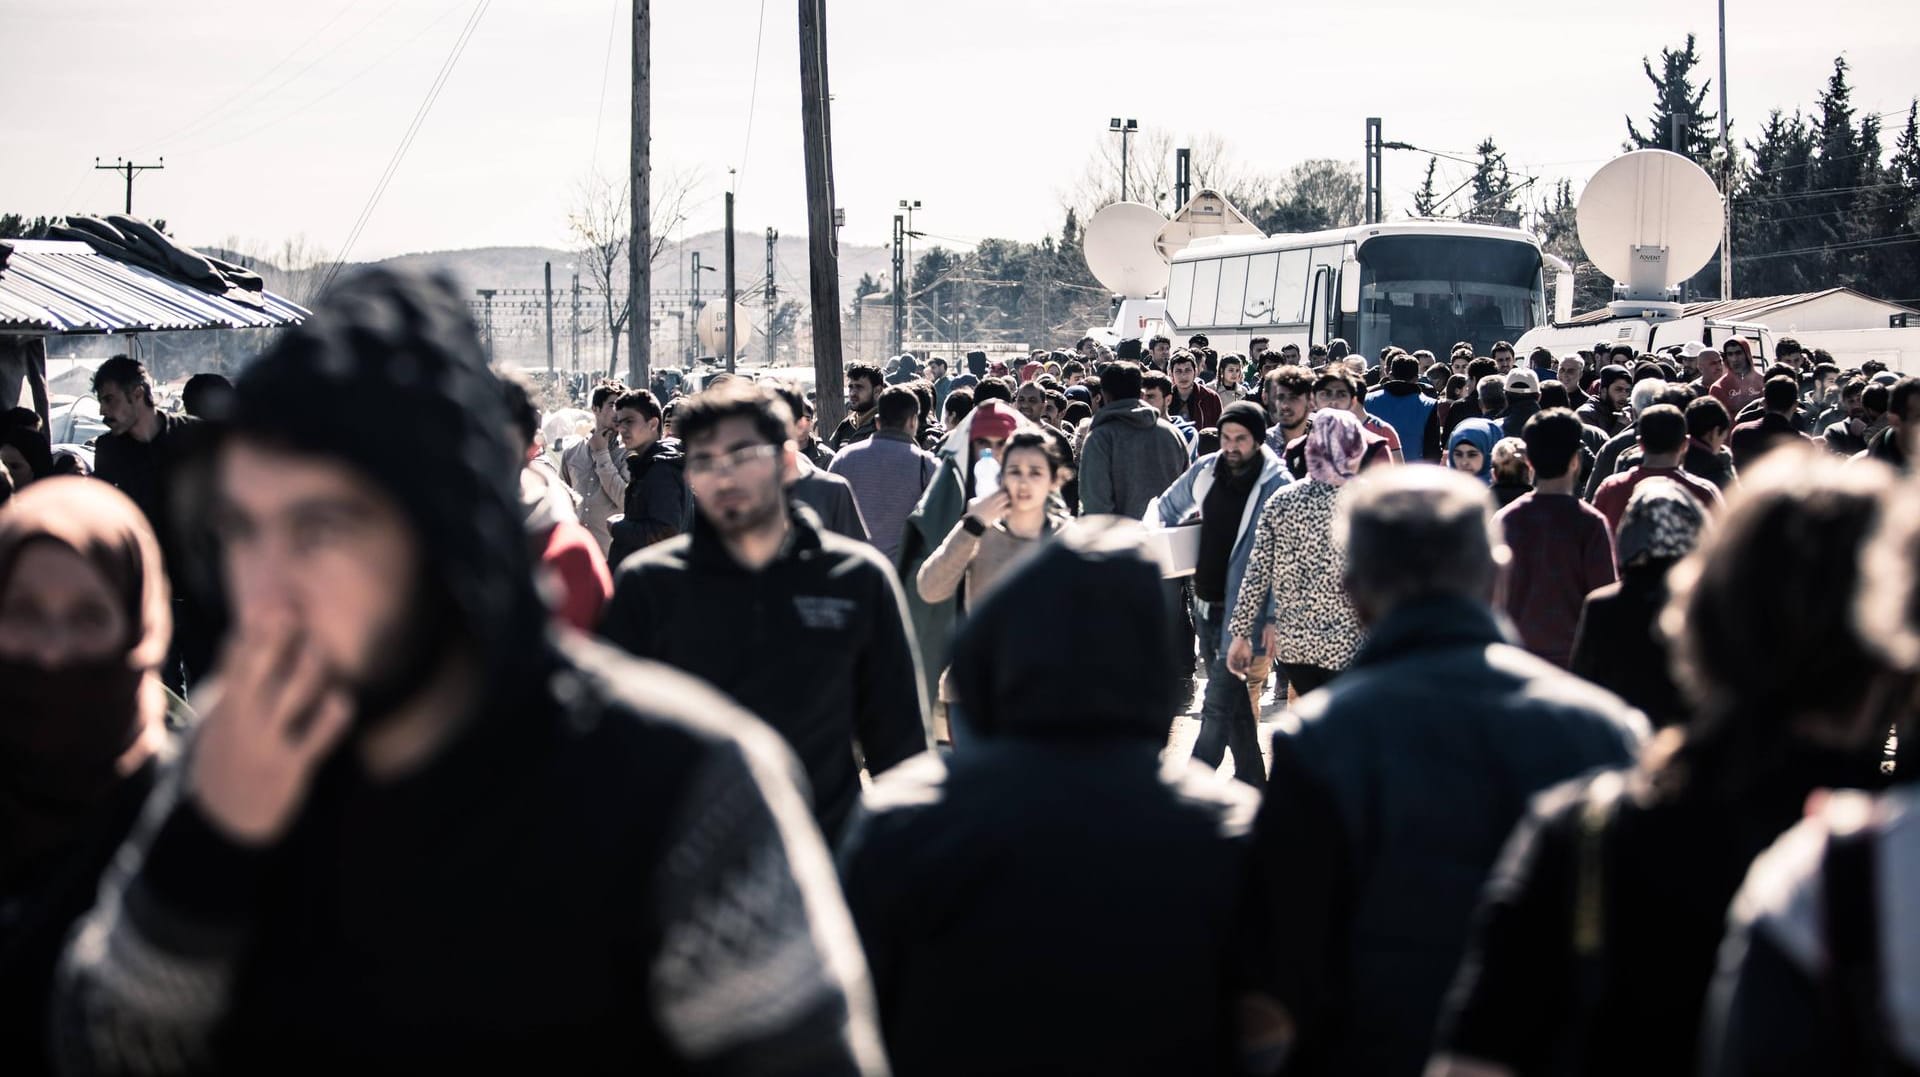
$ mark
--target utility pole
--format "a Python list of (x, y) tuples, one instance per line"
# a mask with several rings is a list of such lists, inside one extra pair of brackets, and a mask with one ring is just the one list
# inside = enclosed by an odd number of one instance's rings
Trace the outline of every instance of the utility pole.
[(1721, 187), (1723, 198), (1723, 231), (1721, 249), (1720, 298), (1724, 300), (1733, 298), (1733, 265), (1731, 220), (1733, 211), (1733, 160), (1729, 136), (1727, 73), (1726, 16), (1725, 0), (1718, 0), (1719, 51), (1719, 132), (1722, 152), (1721, 171)]
[(725, 301), (723, 313), (725, 321), (724, 342), (727, 372), (734, 373), (736, 365), (736, 328), (735, 324), (736, 290), (736, 273), (734, 219), (734, 194), (731, 190), (725, 193), (724, 291)]
[(164, 170), (164, 156), (158, 159), (159, 164), (141, 165), (116, 157), (114, 165), (104, 165), (100, 163), (100, 158), (96, 157), (95, 169), (124, 173), (126, 189), (124, 211), (128, 216), (132, 216), (132, 196), (134, 177), (139, 172), (150, 170)]
[(555, 346), (553, 320), (553, 304), (552, 263), (548, 261), (544, 265), (545, 316), (547, 368), (550, 375), (555, 371)]
[(1684, 134), (1686, 125), (1690, 119), (1690, 113), (1683, 110), (1676, 110), (1670, 118), (1670, 151), (1676, 154), (1685, 155), (1684, 146)]
[(904, 352), (905, 310), (904, 245), (906, 232), (903, 217), (897, 213), (893, 219), (892, 261), (893, 339), (893, 350), (896, 355)]
[(580, 276), (576, 267), (572, 274), (571, 294), (572, 300), (571, 307), (570, 344), (570, 370), (577, 372), (580, 366), (579, 348), (580, 344), (580, 323), (581, 297)]
[(630, 334), (629, 383), (638, 388), (650, 384), (651, 318), (650, 289), (650, 258), (651, 252), (649, 170), (650, 130), (650, 0), (635, 0), (632, 45), (631, 200), (631, 232), (629, 248), (629, 330)]
[(1191, 199), (1191, 149), (1186, 147), (1176, 148), (1175, 171), (1175, 211), (1184, 208)]
[(493, 299), (496, 293), (497, 289), (476, 289), (476, 293), (484, 299), (484, 341), (489, 363), (493, 362), (495, 358), (493, 335)]
[(819, 427), (830, 430), (839, 424), (845, 410), (839, 388), (843, 382), (838, 262), (834, 226), (834, 197), (827, 75), (825, 0), (799, 0), (799, 35), (802, 94), (803, 147), (805, 159), (814, 363), (818, 394), (817, 411)]
[(777, 356), (775, 327), (777, 311), (776, 252), (777, 231), (769, 227), (766, 231), (765, 271), (765, 292), (764, 299), (766, 315), (765, 345), (766, 353), (764, 365), (771, 366)]
[(1382, 122), (1380, 117), (1368, 117), (1366, 121), (1365, 172), (1365, 222), (1373, 224), (1381, 223), (1383, 215), (1383, 196)]

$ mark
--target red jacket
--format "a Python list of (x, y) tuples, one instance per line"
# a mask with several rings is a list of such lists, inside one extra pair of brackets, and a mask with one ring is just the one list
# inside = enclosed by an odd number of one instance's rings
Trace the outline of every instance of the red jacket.
[(1196, 430), (1200, 430), (1217, 427), (1223, 406), (1220, 398), (1215, 391), (1196, 381), (1191, 394), (1184, 403), (1179, 399), (1177, 387), (1169, 409), (1172, 414), (1181, 416), (1193, 423)]

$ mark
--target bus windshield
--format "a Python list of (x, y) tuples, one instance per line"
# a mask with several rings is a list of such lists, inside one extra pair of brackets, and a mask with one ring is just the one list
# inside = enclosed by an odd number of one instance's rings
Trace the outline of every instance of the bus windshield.
[(1380, 236), (1362, 245), (1357, 256), (1361, 266), (1360, 307), (1356, 351), (1372, 360), (1389, 343), (1410, 351), (1425, 348), (1444, 358), (1455, 342), (1470, 341), (1477, 355), (1487, 355), (1497, 340), (1512, 341), (1545, 319), (1540, 253), (1531, 244), (1491, 238), (1430, 235)]

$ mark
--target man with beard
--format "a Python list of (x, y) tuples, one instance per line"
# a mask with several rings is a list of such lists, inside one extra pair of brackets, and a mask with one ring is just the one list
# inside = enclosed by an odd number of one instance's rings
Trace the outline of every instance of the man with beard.
[(1306, 368), (1296, 365), (1283, 365), (1270, 372), (1263, 381), (1263, 393), (1269, 424), (1265, 445), (1281, 458), (1296, 479), (1306, 477), (1304, 453), (1289, 453), (1289, 448), (1306, 435), (1314, 407), (1313, 376)]
[(619, 382), (603, 382), (592, 389), (589, 400), (594, 427), (587, 437), (569, 441), (560, 448), (562, 477), (579, 497), (579, 519), (594, 537), (603, 556), (610, 553), (612, 540), (609, 518), (623, 511), (628, 481), (625, 457), (615, 428), (617, 400), (628, 391)]
[(854, 808), (860, 787), (856, 749), (874, 775), (930, 747), (923, 716), (919, 666), (897, 577), (873, 547), (824, 531), (810, 508), (789, 503), (782, 482), (796, 467), (785, 405), (752, 383), (734, 382), (689, 398), (677, 416), (698, 513), (691, 533), (647, 549), (621, 567), (602, 630), (609, 640), (635, 654), (664, 662), (706, 680), (773, 725), (799, 753), (814, 792), (816, 817), (830, 841), (838, 837)]
[(848, 445), (870, 438), (877, 428), (877, 409), (878, 395), (885, 386), (885, 376), (879, 367), (857, 363), (848, 367), (845, 374), (846, 414), (830, 438), (828, 444), (836, 453)]
[(445, 281), (378, 269), (344, 283), (239, 377), (232, 423), (209, 477), (220, 568), (236, 628), (221, 665), (224, 687), (159, 785), (67, 950), (54, 998), (56, 1051), (65, 1072), (643, 1071), (750, 1072), (883, 1073), (863, 963), (821, 839), (807, 816), (791, 756), (767, 728), (698, 681), (581, 639), (549, 636), (520, 527), (507, 411), (459, 291)]
[(1220, 452), (1202, 457), (1148, 508), (1147, 521), (1171, 528), (1197, 516), (1200, 524), (1198, 561), (1192, 576), (1193, 620), (1207, 677), (1201, 717), (1202, 727), (1192, 751), (1193, 759), (1217, 768), (1226, 750), (1232, 750), (1236, 778), (1257, 788), (1265, 785), (1256, 715), (1245, 684), (1226, 669), (1227, 617), (1236, 602), (1255, 540), (1255, 525), (1269, 496), (1292, 480), (1277, 454), (1263, 444), (1267, 426), (1264, 412), (1253, 402), (1240, 402), (1227, 406), (1219, 422)]

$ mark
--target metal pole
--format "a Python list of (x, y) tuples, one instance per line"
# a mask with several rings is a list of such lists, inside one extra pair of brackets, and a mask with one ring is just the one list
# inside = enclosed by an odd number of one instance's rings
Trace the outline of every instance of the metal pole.
[(649, 181), (650, 117), (650, 0), (634, 0), (634, 19), (632, 43), (631, 204), (631, 228), (629, 250), (629, 282), (630, 384), (643, 387), (649, 384), (651, 340), (650, 268), (651, 248)]
[(571, 294), (571, 317), (570, 334), (571, 338), (570, 353), (570, 370), (577, 372), (580, 366), (579, 350), (580, 346), (580, 315), (581, 293), (579, 272), (575, 270), (572, 275)]
[(724, 283), (725, 293), (725, 305), (722, 313), (725, 319), (724, 342), (727, 372), (732, 373), (736, 369), (736, 334), (735, 317), (736, 295), (734, 215), (734, 192), (728, 191), (725, 195)]
[(777, 311), (776, 260), (776, 242), (779, 235), (775, 229), (769, 227), (766, 231), (765, 302), (766, 315), (765, 346), (766, 352), (763, 365), (771, 366), (776, 356), (775, 341), (775, 324)]
[(701, 309), (700, 286), (702, 268), (700, 252), (696, 251), (692, 253), (692, 278), (690, 306), (690, 319), (693, 323), (690, 359), (697, 359), (701, 350), (699, 339), (699, 317)]
[(892, 293), (893, 305), (893, 348), (896, 354), (904, 352), (904, 305), (905, 301), (904, 256), (903, 246), (905, 239), (905, 231), (901, 215), (895, 214), (893, 221)]
[(544, 262), (545, 316), (547, 368), (550, 375), (555, 371), (555, 346), (553, 322), (552, 262)]
[(1128, 168), (1128, 152), (1129, 132), (1122, 127), (1122, 201), (1129, 201)]
[(1175, 211), (1186, 206), (1191, 197), (1191, 149), (1186, 147), (1176, 148)]
[(1723, 201), (1723, 234), (1720, 254), (1721, 260), (1721, 275), (1720, 294), (1722, 299), (1731, 299), (1733, 295), (1733, 264), (1731, 219), (1733, 210), (1733, 162), (1729, 134), (1725, 0), (1719, 0), (1718, 8), (1720, 68), (1719, 91), (1719, 130), (1722, 152), (1721, 173)]

